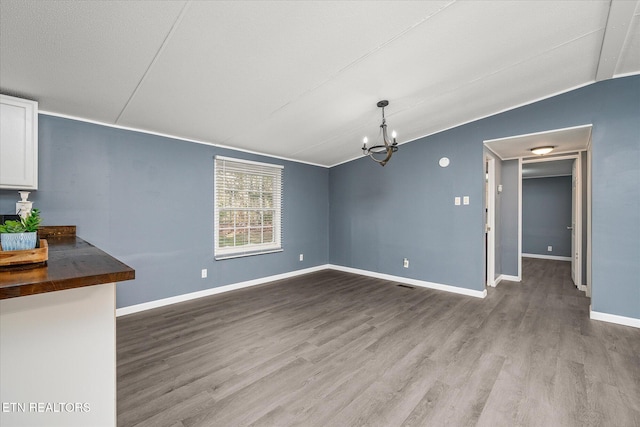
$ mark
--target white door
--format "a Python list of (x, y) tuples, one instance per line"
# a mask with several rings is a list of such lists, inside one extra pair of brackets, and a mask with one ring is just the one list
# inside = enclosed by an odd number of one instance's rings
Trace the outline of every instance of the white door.
[(567, 227), (570, 231), (571, 235), (571, 276), (574, 283), (577, 287), (576, 276), (576, 238), (575, 231), (577, 200), (576, 202), (577, 187), (576, 164), (575, 159), (572, 168), (572, 198), (571, 221), (571, 225)]
[(582, 223), (582, 212), (581, 176), (580, 157), (573, 161), (572, 170), (572, 206), (571, 225), (567, 227), (571, 233), (571, 276), (574, 283), (579, 289), (583, 290), (582, 279), (582, 241), (581, 237)]
[(487, 157), (485, 163), (485, 170), (486, 174), (485, 185), (485, 221), (486, 269), (486, 286), (496, 287), (495, 276), (495, 193), (496, 189), (495, 184), (495, 159), (491, 157)]

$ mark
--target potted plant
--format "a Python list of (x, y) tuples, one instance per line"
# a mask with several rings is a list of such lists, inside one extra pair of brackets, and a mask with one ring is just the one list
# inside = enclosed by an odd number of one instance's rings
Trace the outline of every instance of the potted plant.
[(0, 243), (4, 251), (26, 250), (35, 249), (37, 242), (37, 230), (42, 220), (38, 209), (33, 209), (30, 213), (18, 221), (8, 220), (0, 226)]

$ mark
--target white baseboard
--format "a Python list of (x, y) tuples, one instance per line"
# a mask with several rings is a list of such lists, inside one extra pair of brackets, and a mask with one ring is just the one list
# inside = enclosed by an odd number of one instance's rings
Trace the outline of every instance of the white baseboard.
[(494, 287), (503, 280), (515, 282), (521, 282), (521, 278), (517, 276), (500, 274), (494, 281), (493, 287), (494, 285)]
[(571, 261), (571, 257), (563, 256), (546, 255), (536, 254), (522, 253), (522, 257), (532, 258), (545, 259), (553, 260), (566, 261)]
[(590, 319), (595, 320), (618, 324), (638, 328), (640, 328), (640, 319), (616, 315), (605, 313), (593, 311), (590, 308)]
[(486, 289), (481, 291), (430, 282), (352, 268), (329, 264), (318, 266), (286, 273), (256, 279), (218, 287), (148, 302), (116, 309), (116, 317), (123, 316), (169, 305), (239, 289), (245, 288), (283, 279), (323, 270), (330, 269), (358, 274), (416, 286), (439, 290), (475, 297), (480, 298), (484, 298), (488, 295)]
[(487, 290), (485, 289), (481, 291), (430, 282), (414, 279), (399, 276), (395, 276), (386, 274), (337, 265), (329, 264), (328, 268), (340, 271), (352, 273), (377, 278), (402, 283), (404, 283), (416, 286), (445, 291), (470, 296), (480, 298), (485, 298), (487, 295)]
[(256, 279), (223, 286), (216, 287), (204, 290), (148, 302), (116, 309), (116, 317), (122, 316), (148, 310), (173, 304), (217, 294), (258, 285), (274, 281), (297, 276), (322, 270), (329, 269), (327, 264), (318, 266), (266, 277)]

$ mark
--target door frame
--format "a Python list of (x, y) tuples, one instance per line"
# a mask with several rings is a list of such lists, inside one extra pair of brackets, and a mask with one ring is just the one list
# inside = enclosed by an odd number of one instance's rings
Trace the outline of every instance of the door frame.
[(496, 157), (485, 151), (484, 161), (485, 159), (485, 170), (488, 176), (485, 180), (486, 207), (485, 230), (487, 241), (485, 257), (486, 263), (486, 286), (496, 287), (497, 283), (495, 275), (495, 213), (496, 190), (495, 167)]
[[(575, 245), (576, 253), (570, 255), (577, 265), (575, 277), (576, 277), (575, 284), (578, 289), (582, 291), (587, 291), (587, 286), (583, 285), (582, 274), (583, 259), (585, 258), (582, 248), (582, 232), (583, 228), (582, 219), (582, 199), (583, 201), (582, 168), (581, 159), (583, 150), (573, 154), (559, 155), (551, 157), (521, 158), (520, 162), (519, 173), (519, 180), (520, 188), (518, 200), (519, 206), (519, 240), (518, 244), (519, 248), (519, 275), (521, 274), (522, 262), (522, 164), (545, 162), (563, 160), (574, 159), (576, 172), (576, 195), (572, 194), (572, 200), (575, 196), (576, 201), (574, 233), (575, 231)], [(587, 236), (588, 243), (591, 236)]]

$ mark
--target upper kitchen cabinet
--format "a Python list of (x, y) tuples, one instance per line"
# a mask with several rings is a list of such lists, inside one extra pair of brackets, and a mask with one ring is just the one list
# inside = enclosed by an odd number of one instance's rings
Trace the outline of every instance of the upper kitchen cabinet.
[(2, 95), (0, 96), (0, 189), (15, 189), (36, 190), (38, 186), (38, 102)]

